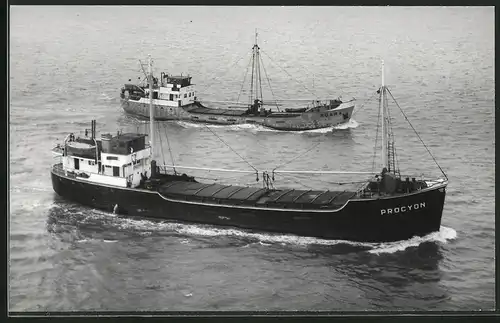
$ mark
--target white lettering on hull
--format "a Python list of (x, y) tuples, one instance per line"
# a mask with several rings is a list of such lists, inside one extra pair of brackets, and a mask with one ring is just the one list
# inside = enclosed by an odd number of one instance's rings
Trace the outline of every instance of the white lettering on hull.
[(415, 204), (397, 207), (385, 209), (381, 209), (380, 211), (380, 215), (391, 214), (395, 214), (404, 213), (408, 211), (416, 210), (427, 207), (425, 202), (420, 202), (422, 203), (417, 203)]

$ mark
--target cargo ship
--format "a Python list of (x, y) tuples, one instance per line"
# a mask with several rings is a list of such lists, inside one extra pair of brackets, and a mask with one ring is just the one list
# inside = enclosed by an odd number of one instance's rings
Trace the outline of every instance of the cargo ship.
[[(230, 185), (199, 181), (196, 177), (180, 172), (203, 168), (193, 166), (167, 165), (158, 165), (154, 159), (154, 114), (151, 63), (150, 59), (148, 76), (150, 83), (150, 132), (148, 142), (145, 134), (130, 133), (102, 134), (99, 139), (96, 134), (96, 123), (92, 120), (90, 133), (85, 136), (67, 135), (63, 143), (55, 147), (53, 151), (61, 160), (53, 165), (51, 171), (52, 185), (55, 192), (66, 199), (91, 207), (131, 217), (143, 217), (247, 229), (262, 232), (275, 232), (323, 238), (367, 242), (383, 242), (409, 239), (414, 236), (422, 236), (440, 229), (448, 179), (439, 165), (444, 178), (427, 179), (401, 175), (394, 148), (394, 135), (390, 126), (391, 118), (387, 118), (387, 95), (393, 96), (384, 84), (378, 89), (382, 129), (381, 172), (320, 170), (288, 171), (276, 169), (262, 171), (251, 165), (252, 169), (245, 170), (225, 169), (208, 169), (214, 171), (255, 173), (262, 186)], [(317, 173), (332, 176), (336, 174), (352, 174), (364, 178), (356, 190), (330, 189), (296, 189), (276, 186), (275, 178), (288, 172), (310, 174)]]
[[(264, 100), (262, 88), (262, 77), (267, 78), (267, 71), (262, 75), (263, 64), (257, 39), (252, 49), (251, 64), (252, 68), (249, 86), (249, 95), (248, 102), (230, 101), (210, 101), (214, 104), (232, 104), (236, 106), (212, 108), (206, 106), (206, 101), (199, 100), (191, 76), (173, 75), (164, 72), (160, 73), (159, 78), (153, 76), (151, 88), (147, 81), (142, 84), (124, 84), (121, 90), (120, 97), (121, 106), (126, 113), (139, 117), (149, 118), (150, 113), (149, 104), (152, 103), (156, 120), (179, 120), (223, 125), (254, 124), (278, 130), (289, 131), (301, 131), (332, 127), (349, 122), (355, 106), (354, 99), (343, 102), (341, 97), (327, 99), (301, 98)], [(300, 107), (279, 108), (292, 102)], [(145, 80), (150, 80), (146, 76)]]

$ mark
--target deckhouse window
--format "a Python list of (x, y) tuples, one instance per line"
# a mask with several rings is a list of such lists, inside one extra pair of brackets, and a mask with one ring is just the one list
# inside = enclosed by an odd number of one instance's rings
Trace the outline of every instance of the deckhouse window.
[(184, 96), (184, 98), (187, 98), (187, 93), (185, 93)]
[(107, 156), (106, 159), (109, 160), (118, 160), (118, 157), (114, 156)]

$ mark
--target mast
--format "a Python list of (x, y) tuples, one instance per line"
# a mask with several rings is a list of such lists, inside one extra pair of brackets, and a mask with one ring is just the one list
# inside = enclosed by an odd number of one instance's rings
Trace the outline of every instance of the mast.
[[(260, 88), (260, 98), (261, 102), (263, 100), (262, 85), (261, 78), (260, 59), (260, 53), (259, 51), (260, 49), (257, 43), (257, 38), (258, 34), (256, 30), (256, 41), (255, 39), (256, 53), (257, 62), (256, 66), (257, 70), (256, 77), (256, 98), (259, 99), (259, 95), (258, 94)], [(258, 80), (257, 78), (258, 75)], [(258, 84), (258, 89), (257, 87)], [(263, 106), (263, 101), (262, 104)]]
[(153, 160), (154, 135), (154, 117), (153, 100), (153, 85), (152, 66), (151, 57), (152, 56), (148, 55), (148, 73), (149, 91), (149, 95), (150, 103), (149, 107), (150, 121), (150, 139), (151, 159)]
[(387, 146), (388, 140), (387, 133), (386, 114), (385, 83), (384, 62), (382, 59), (381, 68), (382, 80), (381, 95), (381, 99), (382, 103), (381, 104), (382, 126), (382, 168), (388, 168), (388, 163)]
[(254, 79), (255, 63), (255, 50), (257, 38), (257, 34), (256, 33), (255, 43), (253, 47), (252, 56), (252, 71), (250, 89), (250, 105), (253, 106), (253, 87), (254, 87), (253, 83)]

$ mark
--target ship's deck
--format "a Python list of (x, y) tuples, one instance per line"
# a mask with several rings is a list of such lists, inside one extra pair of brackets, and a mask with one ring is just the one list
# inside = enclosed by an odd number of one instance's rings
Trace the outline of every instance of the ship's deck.
[(167, 198), (187, 200), (188, 201), (221, 204), (253, 206), (281, 208), (308, 209), (337, 209), (344, 205), (347, 201), (355, 196), (356, 192), (349, 191), (297, 190), (294, 189), (274, 190), (256, 187), (248, 187), (217, 184), (208, 184), (193, 182), (174, 181), (162, 185), (158, 190), (160, 194)]

